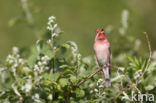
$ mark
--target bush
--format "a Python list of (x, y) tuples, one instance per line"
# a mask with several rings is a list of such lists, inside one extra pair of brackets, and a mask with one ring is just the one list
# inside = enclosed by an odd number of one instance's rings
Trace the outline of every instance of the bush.
[[(59, 42), (59, 38), (62, 33), (58, 26), (55, 22), (56, 18), (51, 16), (48, 23), (47, 29), (42, 39), (36, 41), (36, 45), (29, 48), (24, 49), (20, 49), (16, 47), (13, 47), (12, 52), (6, 59), (5, 64), (1, 65), (0, 70), (1, 77), (0, 82), (0, 102), (5, 103), (62, 103), (66, 102), (75, 103), (75, 102), (82, 103), (108, 103), (112, 102), (123, 103), (132, 101), (131, 97), (132, 93), (143, 94), (151, 94), (156, 95), (156, 81), (155, 77), (156, 69), (156, 62), (155, 57), (151, 62), (151, 58), (148, 59), (146, 58), (137, 57), (126, 55), (126, 59), (122, 62), (126, 62), (126, 66), (120, 67), (113, 66), (112, 71), (111, 79), (112, 87), (108, 88), (104, 87), (104, 81), (103, 76), (99, 73), (86, 81), (78, 87), (76, 87), (79, 82), (83, 80), (89, 75), (93, 73), (97, 70), (98, 66), (94, 57), (94, 56), (85, 57), (81, 57), (81, 54), (79, 53), (77, 44), (73, 41), (69, 41), (62, 43)], [(142, 74), (146, 70), (147, 70), (142, 78), (140, 78)], [(127, 48), (128, 51), (134, 51), (130, 48)], [(116, 51), (113, 52), (115, 53), (119, 55), (120, 54)], [(115, 59), (118, 64), (117, 57)], [(126, 37), (122, 36), (124, 38), (128, 38)]]

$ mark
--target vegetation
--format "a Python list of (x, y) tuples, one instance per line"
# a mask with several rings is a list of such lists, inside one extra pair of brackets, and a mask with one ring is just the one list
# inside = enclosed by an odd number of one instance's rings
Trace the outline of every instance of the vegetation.
[[(143, 94), (152, 94), (156, 97), (156, 80), (155, 76), (156, 70), (156, 60), (152, 52), (149, 39), (147, 33), (144, 33), (146, 38), (149, 55), (139, 56), (139, 48), (140, 44), (136, 41), (134, 37), (130, 36), (124, 35), (128, 30), (127, 17), (128, 19), (128, 10), (123, 10), (122, 25), (119, 29), (121, 35), (117, 38), (116, 38), (119, 43), (120, 47), (118, 45), (112, 52), (114, 56), (112, 59), (112, 64), (108, 65), (112, 68), (111, 81), (112, 86), (109, 88), (104, 87), (104, 76), (100, 73), (101, 69), (98, 69), (98, 65), (94, 56), (82, 57), (79, 52), (77, 44), (73, 41), (60, 42), (59, 40), (63, 33), (58, 26), (56, 22), (56, 18), (53, 16), (49, 17), (48, 21), (47, 28), (35, 45), (34, 45), (29, 48), (24, 48), (13, 47), (12, 52), (8, 55), (4, 64), (1, 64), (0, 71), (0, 103), (66, 103), (114, 103), (125, 103), (134, 102), (155, 103), (152, 101), (152, 97), (148, 97), (148, 101), (144, 100), (147, 98), (139, 99), (135, 100), (131, 98), (133, 93), (140, 95)], [(30, 14), (27, 8), (24, 17), (27, 17), (28, 23), (32, 22), (28, 15)], [(12, 25), (16, 24), (16, 20), (11, 22), (11, 26)], [(120, 54), (124, 51), (127, 51), (126, 55)], [(105, 30), (109, 33), (110, 27)], [(124, 40), (120, 41), (121, 37)], [(133, 44), (136, 44), (134, 49)]]

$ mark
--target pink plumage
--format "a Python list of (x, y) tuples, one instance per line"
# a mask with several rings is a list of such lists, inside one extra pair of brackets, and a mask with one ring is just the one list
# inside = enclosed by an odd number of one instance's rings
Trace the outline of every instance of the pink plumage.
[(106, 87), (107, 87), (111, 86), (110, 81), (110, 69), (109, 67), (105, 68), (103, 67), (106, 66), (108, 64), (110, 64), (110, 45), (103, 30), (104, 29), (96, 29), (96, 33), (94, 45), (94, 49), (96, 57), (98, 63), (100, 68), (104, 68), (103, 71), (105, 78), (105, 83)]

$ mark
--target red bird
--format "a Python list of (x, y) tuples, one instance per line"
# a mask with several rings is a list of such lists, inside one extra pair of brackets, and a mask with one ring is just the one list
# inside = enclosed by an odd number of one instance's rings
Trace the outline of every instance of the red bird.
[(111, 56), (110, 49), (110, 45), (103, 30), (104, 29), (96, 29), (96, 33), (94, 45), (94, 49), (96, 57), (98, 63), (100, 68), (104, 68), (103, 71), (105, 78), (105, 83), (106, 87), (110, 87), (111, 86), (110, 79), (110, 68), (108, 67), (105, 68), (103, 67), (109, 64), (110, 64), (110, 54)]

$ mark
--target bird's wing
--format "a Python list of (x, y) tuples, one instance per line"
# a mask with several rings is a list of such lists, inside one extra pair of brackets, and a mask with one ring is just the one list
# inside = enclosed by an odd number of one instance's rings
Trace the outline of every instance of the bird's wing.
[[(111, 57), (112, 59), (111, 50), (109, 46), (109, 50), (110, 56), (108, 57), (109, 59), (109, 64), (111, 64)], [(109, 68), (109, 74), (111, 74), (111, 68)]]

